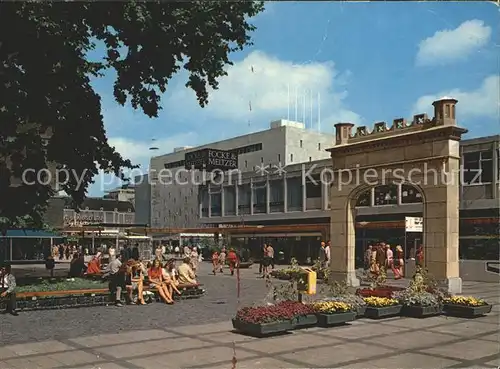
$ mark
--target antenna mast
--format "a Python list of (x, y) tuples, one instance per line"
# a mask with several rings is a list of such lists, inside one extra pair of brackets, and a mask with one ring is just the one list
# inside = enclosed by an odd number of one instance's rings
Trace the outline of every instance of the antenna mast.
[(310, 125), (311, 131), (313, 128), (313, 93), (311, 88), (310, 93)]
[(288, 82), (287, 89), (287, 119), (289, 122), (290, 118), (290, 85)]
[(295, 92), (295, 122), (297, 122), (298, 118), (298, 88), (296, 85)]
[(318, 132), (321, 132), (321, 123), (320, 106), (321, 101), (320, 97), (320, 93), (318, 91)]
[(307, 90), (304, 90), (303, 97), (303, 122), (305, 128), (306, 126), (306, 96)]

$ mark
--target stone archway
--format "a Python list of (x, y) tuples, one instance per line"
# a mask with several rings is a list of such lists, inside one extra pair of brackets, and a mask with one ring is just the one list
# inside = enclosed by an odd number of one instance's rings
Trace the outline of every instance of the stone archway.
[(330, 192), (331, 214), (330, 222), (331, 252), (331, 270), (333, 279), (345, 281), (352, 286), (360, 286), (355, 274), (355, 206), (358, 195), (368, 188), (380, 185), (410, 183), (419, 189), (423, 196), (423, 206), (424, 228), (423, 241), (426, 248), (426, 265), (430, 272), (439, 280), (444, 282), (451, 293), (461, 293), (461, 280), (459, 276), (459, 254), (458, 250), (460, 166), (459, 141), (467, 130), (457, 127), (455, 116), (456, 99), (444, 98), (434, 102), (434, 118), (428, 119), (426, 114), (415, 115), (412, 122), (408, 125), (403, 118), (394, 120), (392, 127), (388, 128), (385, 122), (376, 123), (371, 133), (364, 127), (357, 127), (356, 132), (352, 133), (353, 123), (336, 123), (336, 145), (328, 150), (331, 154), (335, 180)]

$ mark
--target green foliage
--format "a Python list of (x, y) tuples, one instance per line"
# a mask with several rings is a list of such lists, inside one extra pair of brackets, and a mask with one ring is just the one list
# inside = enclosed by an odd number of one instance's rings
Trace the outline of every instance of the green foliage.
[(375, 275), (371, 273), (368, 273), (367, 277), (370, 282), (370, 288), (374, 289), (382, 286), (386, 283), (387, 277), (385, 267), (381, 266), (379, 274)]
[[(218, 79), (226, 74), (225, 67), (231, 63), (228, 55), (251, 44), (250, 33), (256, 28), (247, 21), (263, 10), (263, 2), (224, 2), (202, 1), (180, 2), (151, 1), (145, 2), (128, 1), (118, 2), (29, 2), (0, 2), (0, 58), (2, 65), (0, 72), (0, 164), (0, 228), (4, 230), (11, 227), (41, 228), (48, 200), (53, 194), (52, 186), (39, 183), (29, 185), (19, 180), (26, 169), (33, 169), (36, 173), (45, 168), (65, 168), (72, 174), (58, 190), (63, 190), (72, 198), (74, 208), (82, 203), (88, 187), (99, 168), (123, 178), (122, 168), (133, 168), (133, 163), (124, 159), (108, 142), (101, 113), (101, 99), (91, 85), (92, 80), (106, 75), (114, 78), (113, 89), (114, 98), (121, 105), (129, 104), (149, 117), (157, 117), (161, 104), (160, 97), (167, 89), (169, 80), (181, 70), (187, 71), (186, 87), (195, 91), (199, 105), (203, 107), (208, 103), (208, 89), (218, 89)], [(27, 182), (37, 178), (28, 174)], [(98, 42), (104, 44), (104, 49), (98, 49)]]
[(323, 300), (328, 301), (334, 301), (347, 303), (357, 307), (366, 305), (364, 301), (361, 297), (354, 294), (349, 291), (349, 287), (346, 282), (328, 281), (326, 284), (320, 285), (320, 295), (323, 296)]
[(395, 297), (403, 304), (409, 306), (435, 306), (440, 304), (447, 294), (440, 289), (436, 280), (426, 269), (419, 267), (418, 266), (415, 274), (410, 282), (409, 286), (402, 293), (397, 293)]
[(52, 282), (45, 280), (41, 283), (22, 286), (18, 286), (16, 289), (16, 293), (27, 292), (45, 292), (54, 291), (77, 290), (94, 289), (107, 288), (107, 284), (100, 281), (95, 281), (87, 279), (81, 278), (74, 278), (62, 281)]

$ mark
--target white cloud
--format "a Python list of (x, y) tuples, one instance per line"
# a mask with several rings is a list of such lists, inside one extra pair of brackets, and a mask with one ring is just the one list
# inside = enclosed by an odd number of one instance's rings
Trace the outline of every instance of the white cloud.
[[(114, 147), (125, 159), (130, 159), (133, 165), (140, 165), (140, 167), (132, 170), (124, 170), (124, 173), (133, 180), (135, 176), (146, 174), (148, 173), (149, 163), (151, 157), (172, 152), (175, 147), (194, 145), (198, 144), (198, 135), (194, 133), (185, 133), (166, 138), (159, 139), (154, 141), (150, 140), (146, 141), (134, 140), (130, 138), (120, 137), (115, 137), (109, 138), (109, 144)], [(107, 174), (100, 170), (98, 175), (94, 177), (95, 183), (89, 187), (89, 196), (99, 196), (106, 191), (120, 186), (122, 182), (112, 174)], [(156, 147), (159, 149), (154, 151), (150, 150), (151, 147)]]
[[(272, 120), (290, 117), (290, 120), (295, 120), (296, 90), (298, 97), (297, 120), (303, 121), (304, 111), (304, 94), (306, 98), (305, 120), (308, 127), (312, 122), (315, 127), (318, 119), (318, 93), (320, 97), (320, 113), (322, 117), (348, 116), (359, 121), (360, 117), (346, 107), (345, 100), (348, 94), (345, 89), (346, 81), (350, 76), (349, 70), (342, 74), (337, 71), (333, 62), (300, 64), (289, 61), (284, 61), (259, 51), (254, 51), (245, 58), (227, 69), (228, 75), (220, 80), (219, 90), (210, 91), (208, 106), (203, 110), (203, 114), (218, 119), (245, 124), (250, 119), (254, 122), (258, 121), (260, 130)], [(176, 106), (194, 103), (193, 92), (183, 88), (178, 90), (172, 96), (169, 103)], [(322, 121), (322, 127), (326, 127), (334, 122)], [(183, 109), (187, 113), (193, 113), (194, 105), (191, 109)], [(311, 102), (313, 106), (311, 118)]]
[(416, 66), (425, 66), (442, 65), (465, 59), (474, 52), (488, 43), (492, 32), (491, 27), (485, 25), (483, 21), (475, 19), (463, 22), (461, 25), (454, 29), (449, 29), (438, 31), (432, 36), (421, 41), (419, 45), (419, 49), (416, 58)]
[(464, 91), (460, 89), (455, 89), (441, 92), (436, 94), (423, 96), (418, 99), (413, 108), (413, 114), (426, 112), (429, 114), (433, 113), (432, 102), (444, 96), (449, 96), (458, 100), (457, 109), (457, 116), (460, 121), (463, 118), (498, 118), (499, 114), (500, 88), (500, 77), (497, 75), (492, 75), (484, 79), (480, 87), (474, 90), (468, 91)]

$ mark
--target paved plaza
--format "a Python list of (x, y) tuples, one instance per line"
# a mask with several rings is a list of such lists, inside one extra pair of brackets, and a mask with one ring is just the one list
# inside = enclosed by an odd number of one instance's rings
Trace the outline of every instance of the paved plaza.
[[(200, 278), (208, 293), (199, 300), (183, 301), (173, 306), (153, 304), (147, 306), (105, 307), (29, 312), (23, 312), (18, 317), (0, 316), (0, 369), (63, 368), (96, 368), (106, 369), (137, 368), (232, 368), (233, 348), (235, 349), (238, 369), (255, 368), (462, 368), (476, 367), (491, 368), (500, 366), (499, 308), (500, 298), (497, 284), (464, 282), (464, 293), (482, 297), (495, 304), (492, 313), (485, 317), (469, 320), (441, 316), (424, 319), (394, 318), (377, 321), (362, 319), (342, 327), (306, 329), (277, 337), (258, 339), (233, 333), (230, 321), (237, 308), (235, 278), (227, 275), (214, 277), (204, 273)], [(263, 281), (256, 278), (255, 269), (242, 271), (242, 305), (263, 301), (266, 291)]]

